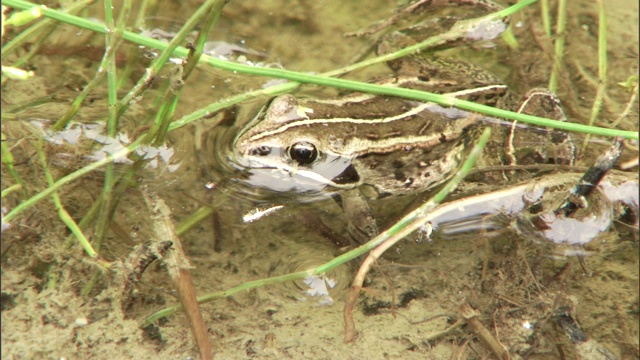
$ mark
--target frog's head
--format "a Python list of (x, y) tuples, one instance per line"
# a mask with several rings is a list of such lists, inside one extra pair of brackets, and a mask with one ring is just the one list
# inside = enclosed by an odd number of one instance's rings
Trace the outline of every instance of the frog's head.
[(351, 165), (351, 158), (335, 153), (327, 143), (326, 132), (310, 131), (310, 126), (313, 121), (309, 116), (314, 110), (305, 107), (292, 95), (287, 94), (275, 97), (259, 111), (257, 115), (244, 130), (239, 133), (234, 142), (235, 160), (240, 167), (249, 170), (250, 175), (247, 182), (251, 185), (269, 189), (277, 192), (318, 193), (327, 188), (351, 188), (359, 185), (359, 178)]

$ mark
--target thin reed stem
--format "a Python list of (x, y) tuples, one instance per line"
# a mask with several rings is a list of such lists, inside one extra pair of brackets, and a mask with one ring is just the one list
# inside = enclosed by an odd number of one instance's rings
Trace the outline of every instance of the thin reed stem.
[[(596, 89), (596, 93), (591, 110), (588, 125), (592, 127), (600, 112), (607, 89), (607, 70), (608, 66), (607, 53), (607, 21), (605, 3), (603, 0), (597, 0), (599, 17), (598, 38), (598, 85)], [(583, 142), (581, 150), (584, 153), (590, 141), (591, 135), (587, 134)]]
[(566, 0), (558, 0), (558, 9), (556, 29), (554, 48), (554, 59), (552, 71), (549, 82), (548, 88), (555, 93), (557, 90), (557, 84), (560, 71), (563, 66), (565, 37), (566, 23), (566, 9), (567, 5)]

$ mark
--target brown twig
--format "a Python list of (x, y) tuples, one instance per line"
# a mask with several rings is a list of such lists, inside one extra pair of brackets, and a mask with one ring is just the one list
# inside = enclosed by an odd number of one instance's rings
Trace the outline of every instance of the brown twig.
[[(356, 334), (355, 329), (355, 323), (353, 319), (353, 310), (363, 284), (366, 275), (375, 261), (382, 256), (385, 251), (410, 234), (414, 229), (410, 224), (408, 226), (393, 236), (390, 237), (376, 248), (372, 250), (362, 263), (353, 281), (345, 302), (345, 306), (343, 314), (345, 323), (345, 329), (344, 342), (346, 343), (353, 342)], [(422, 223), (422, 220), (413, 220), (418, 222)]]
[(460, 306), (460, 312), (463, 317), (469, 326), (477, 333), (480, 338), (496, 357), (497, 359), (506, 360), (510, 359), (508, 351), (491, 333), (482, 323), (477, 317), (477, 312), (467, 303)]
[(202, 317), (198, 304), (195, 290), (189, 269), (192, 268), (182, 247), (181, 243), (171, 219), (171, 213), (168, 207), (162, 199), (156, 197), (148, 188), (144, 188), (143, 193), (147, 205), (155, 214), (153, 217), (154, 231), (157, 238), (164, 241), (168, 240), (173, 242), (173, 251), (169, 251), (165, 258), (169, 274), (177, 288), (180, 300), (189, 321), (194, 338), (199, 350), (201, 360), (213, 360), (213, 350), (209, 337), (207, 327)]

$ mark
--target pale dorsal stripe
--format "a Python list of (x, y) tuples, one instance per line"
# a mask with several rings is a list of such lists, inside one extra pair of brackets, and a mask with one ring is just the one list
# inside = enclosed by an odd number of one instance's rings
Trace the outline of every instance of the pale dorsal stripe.
[[(249, 139), (253, 142), (263, 138), (272, 136), (276, 134), (282, 133), (299, 126), (306, 126), (324, 123), (331, 124), (341, 123), (360, 124), (364, 124), (373, 122), (380, 123), (387, 123), (404, 119), (418, 114), (430, 108), (439, 106), (433, 103), (427, 102), (416, 106), (405, 112), (394, 116), (382, 118), (368, 119), (340, 118), (318, 119), (304, 119), (293, 121), (281, 126), (277, 129), (255, 135)], [(445, 94), (445, 96), (450, 96), (456, 98), (477, 92), (481, 93), (491, 89), (505, 87), (502, 85), (491, 85), (485, 87), (463, 90)], [(357, 96), (350, 102), (364, 101), (378, 95), (363, 94), (362, 97)], [(324, 103), (330, 103), (328, 100)]]

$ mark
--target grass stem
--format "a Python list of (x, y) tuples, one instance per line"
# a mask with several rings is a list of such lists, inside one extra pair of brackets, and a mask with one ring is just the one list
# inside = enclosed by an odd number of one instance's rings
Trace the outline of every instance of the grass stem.
[[(264, 68), (226, 61), (202, 55), (202, 61), (220, 69), (246, 74), (286, 79), (296, 82), (327, 86), (382, 95), (397, 96), (423, 101), (434, 102), (444, 106), (455, 106), (466, 110), (475, 111), (489, 115), (515, 120), (530, 124), (563, 130), (580, 132), (611, 137), (618, 136), (633, 139), (638, 139), (638, 133), (634, 131), (626, 131), (590, 126), (574, 123), (557, 121), (493, 108), (437, 94), (409, 89), (395, 88), (374, 84), (309, 74), (270, 68)], [(124, 32), (123, 38), (141, 45), (164, 50), (177, 56), (185, 57), (189, 54), (186, 48), (166, 44), (160, 41), (129, 32)], [(106, 29), (101, 25), (73, 16), (61, 13), (51, 9), (43, 9), (44, 16), (58, 18), (63, 21), (95, 31), (104, 33)], [(498, 17), (506, 15), (536, 1), (529, 0), (520, 2), (493, 15)], [(22, 0), (5, 0), (6, 4), (20, 8), (29, 8), (32, 4)], [(151, 69), (138, 86), (143, 89), (155, 76), (155, 69)], [(564, 50), (564, 39), (556, 44), (556, 60), (561, 63), (561, 55)], [(564, 31), (566, 20), (566, 15), (559, 14), (558, 29)], [(198, 19), (205, 16), (204, 10), (208, 2), (196, 12)], [(135, 91), (122, 100), (121, 104), (132, 100), (136, 93)], [(560, 0), (563, 5), (559, 7), (566, 13), (566, 5), (565, 0)], [(183, 29), (187, 28), (193, 17)], [(432, 40), (421, 44), (436, 42)], [(385, 57), (380, 57), (380, 61), (384, 61)], [(487, 17), (480, 18), (486, 22)]]
[(556, 29), (554, 48), (554, 59), (552, 71), (550, 78), (548, 87), (551, 92), (556, 93), (559, 74), (563, 66), (566, 22), (566, 16), (567, 18), (566, 9), (567, 5), (566, 0), (558, 0), (558, 9)]
[[(96, 258), (98, 254), (76, 223), (63, 206), (57, 191), (52, 191), (51, 194), (54, 204), (58, 211), (58, 214), (60, 218), (78, 240), (80, 244), (88, 255), (93, 258)], [(54, 184), (54, 180), (49, 170), (46, 158), (42, 144), (38, 144), (35, 148), (40, 159), (47, 182), (50, 189)]]
[[(596, 94), (593, 103), (588, 124), (589, 126), (593, 125), (600, 112), (606, 92), (607, 86), (607, 70), (608, 66), (607, 53), (607, 21), (605, 3), (603, 0), (597, 0), (599, 17), (598, 36), (598, 84), (596, 90)], [(582, 145), (581, 152), (585, 152), (591, 137), (589, 133), (586, 135)]]

